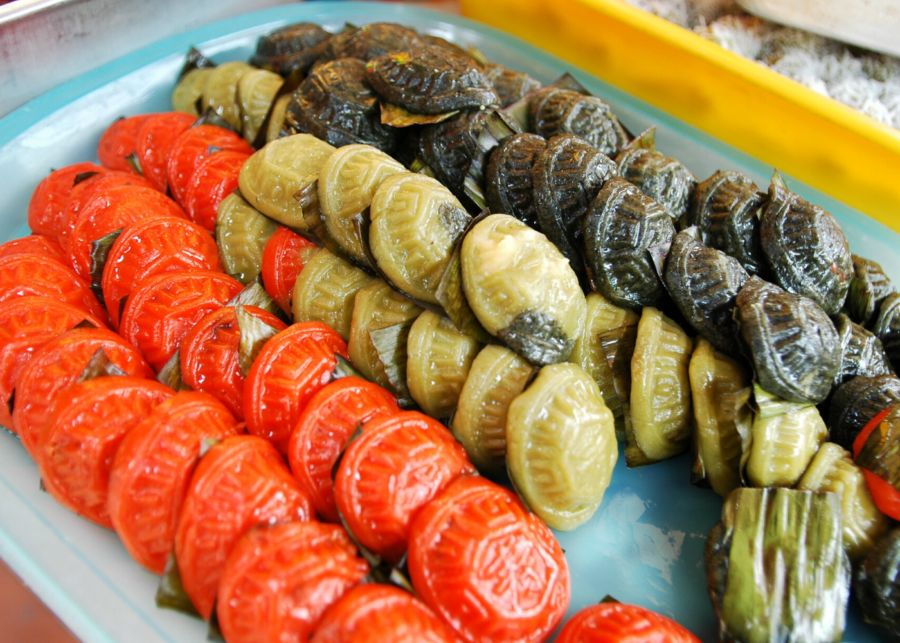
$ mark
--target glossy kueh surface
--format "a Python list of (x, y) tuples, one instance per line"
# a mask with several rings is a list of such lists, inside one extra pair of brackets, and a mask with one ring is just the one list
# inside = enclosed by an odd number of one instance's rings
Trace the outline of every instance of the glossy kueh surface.
[[(109, 124), (119, 116), (168, 110), (176, 76), (189, 46), (195, 45), (217, 62), (249, 59), (259, 36), (292, 22), (313, 21), (334, 32), (348, 21), (357, 24), (390, 20), (479, 49), (490, 59), (548, 83), (569, 70), (593, 93), (608, 103), (629, 131), (639, 132), (656, 123), (658, 149), (682, 162), (701, 180), (720, 169), (741, 170), (761, 186), (768, 184), (772, 168), (561, 60), (501, 32), (458, 17), (403, 4), (350, 2), (332, 3), (305, 2), (224, 20), (159, 42), (55, 88), (0, 120), (0, 172), (6, 186), (0, 201), (0, 241), (25, 235), (27, 204), (35, 185), (53, 168), (96, 158), (97, 140)], [(702, 558), (706, 534), (721, 516), (721, 500), (714, 492), (690, 486), (690, 457), (684, 456), (653, 466), (629, 471), (621, 454), (598, 513), (577, 531), (556, 534), (570, 566), (572, 594), (568, 615), (611, 594), (621, 601), (638, 603), (677, 620), (704, 641), (716, 640), (717, 625), (706, 589)], [(200, 643), (206, 640), (206, 624), (154, 606), (157, 579), (132, 562), (116, 535), (75, 516), (39, 490), (37, 469), (14, 436), (0, 432), (0, 556), (43, 599), (80, 640), (93, 642)], [(899, 234), (788, 176), (789, 187), (837, 216), (854, 251), (879, 261), (891, 278), (900, 280)], [(852, 603), (846, 640), (864, 643), (878, 640)]]

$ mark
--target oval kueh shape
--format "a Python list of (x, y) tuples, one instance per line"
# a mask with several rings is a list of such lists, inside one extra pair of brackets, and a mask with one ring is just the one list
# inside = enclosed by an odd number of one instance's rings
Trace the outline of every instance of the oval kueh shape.
[(337, 523), (341, 520), (335, 504), (332, 477), (334, 466), (346, 443), (358, 427), (375, 418), (400, 412), (395, 397), (382, 387), (357, 377), (349, 376), (331, 382), (314, 394), (304, 409), (290, 438), (288, 456), (292, 472), (310, 496), (320, 519)]
[(76, 382), (95, 353), (100, 349), (113, 364), (127, 374), (151, 379), (154, 373), (138, 351), (125, 340), (111, 331), (97, 328), (77, 328), (62, 334), (46, 343), (35, 352), (32, 360), (23, 368), (16, 385), (17, 402), (13, 412), (14, 425), (26, 450), (35, 458), (38, 438), (52, 416), (53, 404), (60, 393)]
[(56, 337), (82, 323), (86, 323), (97, 328), (106, 328), (103, 323), (86, 312), (71, 305), (46, 297), (28, 297), (19, 297), (0, 303), (0, 402), (0, 425), (14, 431), (14, 425), (9, 409), (9, 403), (21, 372), (36, 350)]
[(233, 436), (212, 447), (200, 461), (191, 479), (176, 531), (174, 550), (184, 588), (196, 609), (206, 621), (212, 616), (218, 586), (228, 555), (241, 536), (253, 526), (293, 520), (306, 521), (312, 517), (313, 509), (308, 497), (291, 475), (282, 457), (270, 443), (256, 436)]
[(754, 366), (758, 380), (763, 389), (786, 400), (799, 403), (808, 402), (817, 403), (823, 401), (831, 389), (841, 364), (841, 343), (833, 324), (824, 311), (811, 299), (787, 292), (754, 276), (738, 291), (736, 316), (742, 341)]
[(434, 304), (439, 304), (435, 293), (450, 259), (455, 243), (472, 219), (449, 190), (436, 180), (421, 174), (405, 173), (389, 177), (382, 182), (373, 197), (370, 213), (371, 223), (369, 238), (372, 252), (380, 268), (396, 286), (417, 299)]
[(368, 81), (384, 100), (417, 114), (441, 114), (465, 108), (496, 107), (500, 106), (500, 98), (476, 61), (470, 57), (460, 56), (446, 49), (435, 47), (425, 47), (418, 50), (386, 53), (371, 60), (366, 67)]
[(101, 284), (105, 303), (115, 327), (119, 325), (121, 301), (129, 296), (138, 284), (152, 275), (181, 270), (200, 269), (222, 271), (217, 244), (201, 226), (181, 218), (169, 217), (156, 217), (138, 221), (126, 227), (115, 241), (107, 257)]
[[(208, 393), (224, 404), (239, 421), (244, 419), (243, 400), (245, 380), (240, 364), (241, 327), (237, 319), (235, 306), (225, 306), (209, 313), (194, 326), (183, 339), (179, 350), (180, 368), (184, 383), (194, 390)], [(247, 305), (242, 309), (275, 332), (283, 331), (287, 327), (280, 319), (260, 308)]]
[(337, 471), (334, 482), (335, 497), (338, 509), (349, 530), (362, 545), (393, 563), (400, 561), (406, 551), (411, 523), (417, 512), (457, 477), (475, 472), (464, 450), (442, 424), (418, 412), (403, 412), (369, 421), (361, 436), (348, 445)]
[(334, 36), (319, 25), (309, 22), (301, 22), (285, 26), (260, 37), (257, 41), (255, 52), (250, 60), (251, 64), (264, 69), (270, 69), (283, 76), (287, 76), (295, 69), (299, 68), (306, 72), (309, 66), (323, 53), (324, 47)]
[(607, 180), (618, 175), (618, 169), (613, 161), (583, 139), (574, 135), (558, 135), (549, 139), (545, 148), (535, 155), (532, 177), (534, 189), (534, 205), (540, 229), (570, 261), (576, 273), (584, 275), (584, 266), (582, 256), (584, 219), (591, 203)]
[(408, 592), (392, 586), (366, 583), (358, 586), (349, 592), (325, 614), (309, 643), (373, 643), (390, 640), (394, 643), (452, 643), (458, 640), (424, 603)]
[(166, 193), (167, 187), (166, 171), (168, 155), (177, 137), (192, 126), (197, 120), (196, 116), (179, 111), (172, 111), (154, 115), (145, 121), (138, 132), (136, 150), (143, 177), (147, 179), (153, 187), (162, 193)]
[(616, 305), (633, 309), (656, 305), (664, 295), (664, 289), (648, 252), (651, 247), (670, 243), (676, 234), (671, 218), (663, 207), (645, 195), (635, 186), (619, 177), (608, 180), (592, 203), (584, 222), (585, 263), (594, 288)]
[(269, 239), (280, 229), (288, 230), (260, 213), (235, 192), (225, 197), (219, 205), (215, 228), (215, 242), (218, 247), (224, 271), (246, 285), (258, 276), (262, 269), (264, 249)]
[(615, 156), (627, 142), (627, 135), (608, 105), (598, 98), (567, 89), (550, 86), (539, 90), (534, 94), (529, 103), (532, 120), (536, 133), (548, 139), (559, 134), (574, 134), (584, 139), (607, 156)]
[(342, 249), (364, 266), (368, 261), (353, 222), (354, 217), (361, 215), (370, 205), (377, 189), (385, 179), (395, 174), (406, 173), (404, 166), (378, 149), (369, 145), (347, 145), (334, 152), (324, 163), (318, 177), (318, 198), (321, 214), (329, 233)]
[(72, 385), (58, 396), (51, 418), (37, 441), (36, 460), (44, 487), (60, 504), (97, 524), (112, 529), (107, 503), (110, 471), (116, 451), (128, 432), (132, 429), (158, 405), (173, 395), (172, 389), (155, 381), (132, 376), (98, 377)]
[(760, 239), (764, 254), (779, 284), (786, 290), (812, 299), (829, 314), (836, 314), (841, 308), (849, 290), (853, 267), (849, 246), (840, 226), (830, 213), (780, 186), (774, 180), (769, 189), (769, 200), (761, 217)]
[(570, 575), (562, 551), (549, 528), (535, 515), (530, 513), (512, 492), (477, 476), (460, 476), (440, 495), (425, 506), (413, 522), (408, 559), (411, 576), (417, 595), (466, 640), (510, 640), (532, 643), (545, 640), (561, 621), (568, 605), (570, 594)]
[(458, 331), (450, 320), (429, 311), (423, 311), (410, 328), (407, 343), (407, 383), (411, 395), (426, 414), (436, 418), (449, 418), (457, 407), (460, 394), (480, 345), (475, 339)]
[(737, 326), (733, 318), (737, 294), (749, 276), (737, 260), (718, 250), (706, 247), (692, 237), (687, 230), (677, 234), (666, 258), (663, 276), (667, 289), (684, 317), (697, 332), (719, 349), (733, 355), (738, 351)]
[(335, 330), (344, 341), (349, 341), (355, 296), (360, 290), (374, 282), (374, 278), (325, 249), (321, 247), (309, 259), (295, 281), (291, 306), (295, 322), (320, 322)]
[(158, 406), (126, 435), (117, 452), (110, 471), (108, 510), (112, 524), (132, 558), (146, 569), (157, 575), (162, 575), (173, 548), (175, 531), (190, 477), (200, 456), (202, 441), (206, 439), (222, 439), (240, 432), (237, 421), (221, 403), (205, 393), (193, 392), (179, 392)]
[(192, 327), (210, 312), (223, 306), (242, 290), (242, 284), (220, 272), (195, 270), (164, 273), (145, 280), (132, 292), (123, 311), (119, 330), (121, 335), (134, 345), (157, 372), (166, 364)]
[(528, 361), (500, 345), (487, 345), (476, 355), (460, 393), (458, 406), (451, 423), (451, 428), (455, 436), (464, 446), (472, 462), (485, 474), (494, 475), (504, 471), (506, 467), (505, 457), (507, 448), (506, 427), (508, 408), (513, 399), (522, 392), (534, 368)]
[(463, 239), (461, 254), (463, 284), (466, 296), (475, 315), (488, 332), (499, 337), (508, 332), (514, 341), (505, 343), (532, 363), (544, 364), (565, 361), (573, 349), (576, 338), (581, 335), (586, 313), (586, 301), (576, 275), (568, 261), (545, 236), (510, 215), (489, 215), (473, 227)]
[(378, 279), (358, 291), (354, 299), (353, 313), (350, 336), (347, 345), (348, 354), (355, 367), (362, 373), (365, 378), (384, 387), (391, 387), (391, 382), (382, 359), (370, 333), (393, 325), (412, 321), (422, 313), (422, 309), (405, 297), (395, 291), (383, 281)]
[(263, 148), (256, 152), (243, 164), (239, 176), (239, 185), (242, 196), (254, 208), (263, 214), (283, 224), (301, 230), (308, 229), (299, 204), (293, 197), (303, 186), (307, 178), (318, 173), (324, 163), (335, 150), (333, 146), (307, 133), (291, 136), (286, 136), (267, 143)]
[(653, 462), (672, 457), (687, 450), (690, 441), (692, 425), (689, 363), (694, 343), (678, 325), (655, 308), (645, 307), (639, 323), (632, 365), (632, 387), (630, 396), (633, 436), (629, 436), (628, 446), (636, 445), (642, 454)]
[(87, 314), (103, 321), (105, 325), (109, 320), (105, 310), (86, 282), (79, 277), (63, 262), (46, 255), (32, 254), (11, 255), (0, 259), (0, 302), (33, 296), (47, 297), (83, 310)]
[(620, 175), (639, 187), (643, 193), (663, 205), (674, 220), (680, 220), (686, 213), (690, 199), (697, 185), (697, 181), (693, 174), (678, 160), (664, 155), (657, 151), (635, 146), (623, 151), (616, 159)]
[(569, 531), (587, 522), (599, 507), (611, 479), (618, 454), (613, 415), (606, 406), (597, 385), (579, 366), (572, 364), (554, 364), (543, 368), (536, 379), (510, 405), (507, 420), (507, 460), (510, 477), (530, 508), (552, 528)]
[(540, 229), (534, 202), (532, 170), (536, 155), (547, 146), (544, 138), (535, 134), (522, 133), (512, 135), (503, 141), (491, 154), (487, 169), (485, 194), (488, 206), (493, 213), (504, 213), (514, 216), (536, 230)]
[(759, 236), (759, 210), (765, 199), (765, 195), (759, 193), (757, 186), (749, 178), (735, 171), (719, 171), (698, 185), (693, 194), (687, 214), (686, 226), (699, 226), (703, 242), (708, 246), (722, 251), (738, 260), (748, 273), (755, 274), (764, 271), (764, 262)]
[(250, 369), (244, 384), (244, 415), (249, 433), (266, 438), (282, 453), (287, 451), (291, 433), (310, 398), (331, 380), (337, 360), (336, 353), (347, 359), (346, 345), (336, 332), (321, 322), (295, 323), (266, 342)]
[(186, 130), (176, 138), (172, 145), (167, 162), (166, 175), (168, 186), (176, 201), (183, 203), (190, 180), (196, 168), (215, 150), (230, 150), (253, 155), (253, 150), (249, 144), (232, 131), (213, 125), (203, 124)]
[(395, 129), (381, 124), (379, 104), (375, 93), (366, 79), (365, 64), (362, 60), (351, 58), (340, 58), (313, 69), (293, 94), (285, 115), (284, 128), (293, 133), (309, 133), (336, 147), (352, 144), (369, 144), (389, 154), (396, 146), (398, 135)]
[(231, 643), (259, 643), (263, 641), (308, 641), (326, 610), (350, 589), (364, 579), (370, 568), (344, 530), (338, 525), (294, 521), (253, 529), (243, 535), (230, 554), (222, 574), (217, 597), (217, 618), (224, 638)]

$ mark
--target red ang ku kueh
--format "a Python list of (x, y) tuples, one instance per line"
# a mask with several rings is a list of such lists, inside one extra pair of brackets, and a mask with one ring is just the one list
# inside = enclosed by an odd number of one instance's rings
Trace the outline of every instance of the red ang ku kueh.
[(900, 520), (900, 406), (895, 406), (881, 412), (871, 420), (853, 442), (853, 456), (857, 464), (863, 471), (869, 490), (876, 505), (884, 514), (896, 520)]

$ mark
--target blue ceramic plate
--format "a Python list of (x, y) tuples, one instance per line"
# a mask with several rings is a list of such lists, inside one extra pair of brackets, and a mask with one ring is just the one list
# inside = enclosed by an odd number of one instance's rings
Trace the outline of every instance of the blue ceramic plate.
[[(3, 178), (0, 213), (0, 242), (27, 234), (26, 211), (33, 188), (51, 169), (96, 158), (96, 144), (104, 130), (116, 117), (170, 109), (170, 94), (187, 48), (193, 44), (218, 62), (249, 59), (258, 36), (290, 22), (313, 21), (335, 31), (347, 21), (357, 24), (392, 20), (481, 50), (490, 59), (548, 82), (569, 70), (592, 92), (608, 101), (625, 125), (636, 133), (655, 123), (659, 149), (682, 160), (701, 180), (719, 169), (741, 170), (761, 185), (767, 185), (773, 169), (521, 41), (471, 21), (408, 6), (374, 3), (321, 3), (311, 2), (248, 14), (164, 40), (60, 86), (0, 120), (0, 174)], [(702, 555), (705, 536), (719, 517), (721, 501), (713, 492), (689, 485), (689, 460), (686, 456), (646, 468), (626, 470), (622, 456), (602, 506), (591, 521), (574, 532), (558, 534), (572, 571), (573, 595), (570, 614), (611, 594), (621, 601), (641, 604), (678, 620), (705, 641), (715, 641), (717, 627), (706, 589)], [(203, 643), (206, 626), (179, 614), (155, 608), (154, 599), (157, 579), (131, 561), (115, 535), (73, 515), (39, 490), (38, 471), (14, 436), (0, 433), (0, 555), (82, 640), (94, 642), (121, 641)], [(855, 252), (879, 260), (893, 279), (900, 279), (900, 235), (788, 177), (790, 187), (837, 215)], [(862, 643), (879, 640), (852, 606), (846, 639)]]

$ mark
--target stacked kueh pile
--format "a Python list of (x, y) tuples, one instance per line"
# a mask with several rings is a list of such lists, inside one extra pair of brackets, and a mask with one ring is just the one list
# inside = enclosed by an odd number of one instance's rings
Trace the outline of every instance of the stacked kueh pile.
[(731, 0), (626, 0), (631, 4), (695, 32), (733, 52), (762, 64), (820, 93), (847, 105), (889, 126), (900, 129), (900, 59), (890, 56), (855, 48), (815, 34), (775, 24), (745, 13)]

